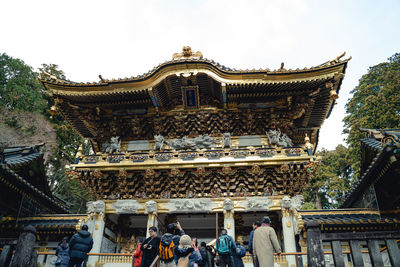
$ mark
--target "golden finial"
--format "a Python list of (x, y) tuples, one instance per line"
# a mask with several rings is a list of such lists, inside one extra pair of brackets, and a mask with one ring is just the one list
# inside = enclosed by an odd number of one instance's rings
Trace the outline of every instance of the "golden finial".
[(194, 52), (192, 50), (190, 46), (184, 46), (181, 53), (174, 53), (172, 57), (174, 59), (172, 60), (187, 59), (192, 58), (196, 58), (200, 59), (204, 57), (200, 51)]

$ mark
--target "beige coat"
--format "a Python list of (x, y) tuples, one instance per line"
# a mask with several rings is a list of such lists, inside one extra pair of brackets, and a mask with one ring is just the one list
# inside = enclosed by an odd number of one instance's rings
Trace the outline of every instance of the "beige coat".
[(272, 227), (268, 226), (261, 226), (254, 231), (253, 244), (253, 253), (257, 258), (260, 267), (274, 267), (274, 254), (274, 249), (276, 253), (281, 253), (281, 248), (276, 235), (275, 231)]

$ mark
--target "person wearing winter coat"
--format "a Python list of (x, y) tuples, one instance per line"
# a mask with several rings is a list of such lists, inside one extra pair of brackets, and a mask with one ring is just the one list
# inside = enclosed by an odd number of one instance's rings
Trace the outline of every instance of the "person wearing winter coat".
[(189, 235), (184, 235), (180, 238), (180, 242), (178, 247), (175, 247), (175, 254), (177, 255), (178, 261), (177, 266), (180, 267), (194, 267), (194, 264), (202, 261), (202, 258), (200, 252), (195, 250), (192, 245), (192, 241)]
[[(178, 247), (180, 239), (185, 233), (181, 226), (179, 222), (175, 224), (172, 223), (167, 225), (166, 230), (167, 232), (161, 237), (160, 248), (160, 267), (175, 267), (178, 260), (176, 255), (175, 254), (175, 247)], [(165, 253), (162, 256), (161, 253)], [(167, 251), (167, 250), (171, 250), (172, 251)], [(172, 255), (167, 255), (170, 254)]]
[(69, 242), (70, 252), (70, 258), (69, 267), (75, 266), (79, 267), (81, 266), (83, 261), (87, 259), (87, 253), (92, 249), (93, 245), (93, 240), (88, 231), (88, 227), (87, 225), (83, 225), (80, 231), (71, 238)]
[(70, 258), (69, 251), (70, 253), (70, 248), (68, 242), (68, 237), (64, 237), (60, 243), (58, 245), (56, 249), (56, 254), (55, 254), (57, 257), (55, 264), (58, 267), (67, 267), (69, 266)]
[(199, 249), (199, 251), (202, 257), (202, 263), (198, 265), (200, 266), (198, 267), (213, 267), (213, 259), (212, 255), (209, 250), (208, 250), (205, 242), (201, 242)]
[(258, 264), (257, 260), (254, 258), (253, 251), (253, 240), (254, 232), (257, 228), (261, 226), (261, 222), (259, 221), (255, 221), (252, 226), (253, 228), (253, 229), (250, 234), (248, 248), (248, 250), (252, 257), (253, 262), (253, 266), (255, 267), (259, 267)]
[(149, 228), (149, 232), (150, 236), (146, 239), (144, 241), (141, 246), (141, 250), (143, 251), (142, 262), (142, 263), (141, 267), (150, 267), (151, 265), (158, 255), (159, 251), (160, 239), (157, 235), (157, 231), (158, 231), (157, 227), (153, 226)]
[(265, 216), (262, 221), (262, 225), (254, 231), (253, 244), (253, 254), (255, 259), (257, 260), (260, 267), (269, 266), (274, 266), (274, 251), (279, 255), (281, 252), (281, 248), (275, 231), (270, 225), (271, 222), (269, 217)]
[(134, 267), (140, 267), (142, 264), (142, 253), (143, 253), (141, 248), (142, 240), (143, 239), (139, 239), (137, 242), (136, 250), (133, 255), (134, 259)]
[(235, 267), (244, 267), (244, 262), (243, 264), (242, 258), (246, 255), (246, 251), (244, 247), (239, 244), (241, 243), (237, 242), (236, 243), (236, 253), (233, 254), (233, 258), (234, 264)]

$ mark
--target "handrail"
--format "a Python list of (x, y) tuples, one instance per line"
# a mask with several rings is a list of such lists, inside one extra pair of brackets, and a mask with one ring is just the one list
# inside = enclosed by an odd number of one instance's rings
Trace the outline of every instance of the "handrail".
[[(128, 253), (87, 253), (88, 256), (132, 256), (132, 254)], [(279, 254), (279, 255), (284, 256), (299, 255), (307, 255), (307, 252), (284, 252)], [(38, 252), (38, 255), (55, 255), (55, 252)], [(344, 254), (351, 254), (351, 251), (347, 250), (341, 252)], [(323, 253), (326, 254), (331, 254), (334, 252), (330, 251), (327, 251)], [(362, 250), (361, 253), (369, 253), (368, 250)], [(251, 254), (246, 254), (246, 256), (251, 256)], [(274, 255), (278, 255), (278, 254), (279, 253), (274, 253)]]

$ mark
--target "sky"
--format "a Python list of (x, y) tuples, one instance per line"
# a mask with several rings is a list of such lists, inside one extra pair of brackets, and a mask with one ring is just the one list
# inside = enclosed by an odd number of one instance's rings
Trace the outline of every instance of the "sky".
[(338, 101), (329, 118), (324, 123), (320, 132), (318, 149), (333, 149), (339, 144), (344, 144), (343, 121), (345, 114), (345, 105), (362, 75), (367, 73), (369, 67), (385, 61), (393, 54), (400, 51), (400, 1), (338, 0), (275, 0), (246, 0), (189, 0), (181, 1), (169, 0), (123, 1), (59, 0), (37, 1), (1, 0), (0, 5), (0, 52), (22, 60), (36, 69), (43, 63), (56, 64), (64, 71), (68, 79), (77, 82), (99, 81), (98, 74), (107, 79), (129, 77), (145, 73), (160, 63), (171, 59), (173, 53), (180, 52), (184, 45), (190, 45), (194, 51), (201, 51), (205, 58), (212, 59), (223, 65), (238, 69), (266, 68), (277, 69), (283, 61), (287, 70), (315, 66), (335, 58), (345, 51), (345, 58), (351, 56), (341, 88)]

